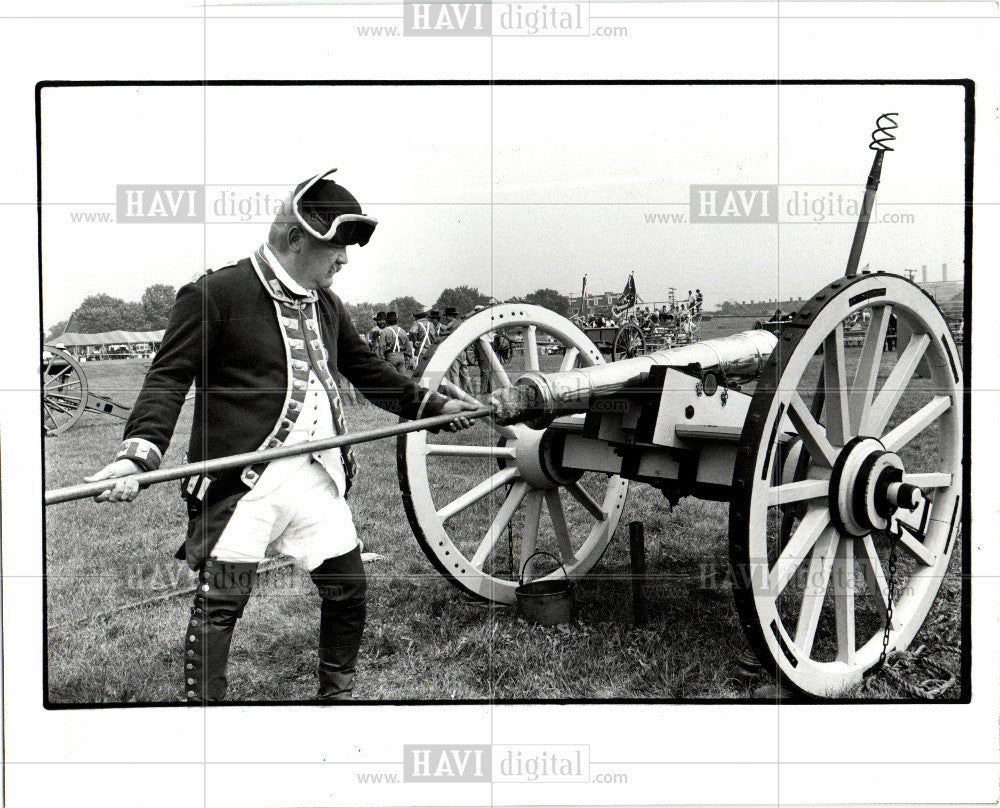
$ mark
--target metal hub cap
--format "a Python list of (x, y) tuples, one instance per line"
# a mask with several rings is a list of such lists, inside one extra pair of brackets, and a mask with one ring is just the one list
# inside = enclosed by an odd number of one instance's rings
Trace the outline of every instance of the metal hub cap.
[(890, 524), (892, 516), (901, 507), (911, 511), (920, 504), (921, 492), (915, 486), (903, 483), (904, 467), (899, 455), (890, 451), (876, 438), (858, 436), (848, 443), (840, 452), (831, 474), (829, 495), (832, 518), (843, 534), (859, 537), (869, 534), (873, 530), (885, 530)]

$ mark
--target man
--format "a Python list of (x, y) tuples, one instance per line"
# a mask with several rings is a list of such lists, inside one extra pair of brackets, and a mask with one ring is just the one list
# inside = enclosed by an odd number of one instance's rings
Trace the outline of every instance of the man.
[(378, 311), (373, 318), (374, 326), (370, 329), (368, 343), (373, 349), (377, 351), (382, 332), (387, 327), (386, 312)]
[(430, 319), (429, 312), (421, 311), (414, 314), (415, 319), (409, 333), (410, 340), (413, 347), (415, 375), (419, 375), (420, 369), (430, 355), (436, 342), (435, 336), (436, 328)]
[[(464, 349), (455, 361), (449, 368), (445, 377), (447, 381), (464, 391), (468, 393), (472, 393), (472, 384), (469, 369), (469, 360)], [(449, 305), (445, 310), (438, 329), (438, 338), (442, 342), (461, 325), (463, 321), (460, 317), (457, 308)]]
[[(490, 362), (488, 353), (482, 341), (478, 339), (473, 342), (472, 347), (475, 361), (479, 369), (479, 394), (484, 395), (492, 392), (492, 367)], [(473, 314), (477, 314), (486, 308), (482, 305), (476, 305), (473, 310)], [(492, 340), (492, 335), (487, 335), (488, 339)]]
[(413, 354), (408, 335), (398, 324), (398, 315), (394, 310), (385, 312), (385, 327), (381, 329), (379, 344), (380, 355), (391, 365), (396, 372), (401, 373), (406, 372), (408, 359), (412, 361)]
[[(332, 170), (299, 184), (272, 225), (267, 241), (251, 257), (206, 275), (179, 290), (162, 343), (126, 425), (123, 443), (114, 462), (88, 479), (122, 478), (96, 500), (131, 501), (139, 493), (133, 474), (157, 468), (170, 441), (187, 390), (193, 382), (197, 391), (188, 459), (197, 461), (326, 437), (345, 432), (341, 403), (332, 373), (338, 370), (378, 406), (410, 419), (452, 412), (451, 431), (468, 427), (463, 404), (420, 389), (410, 378), (400, 375), (365, 346), (339, 298), (329, 290), (335, 276), (347, 262), (347, 246), (367, 244), (377, 224), (344, 187), (327, 178)], [(198, 587), (184, 644), (184, 689), (189, 702), (222, 701), (227, 689), (226, 668), (233, 629), (250, 596), (257, 566), (269, 548), (290, 556), (313, 577), (321, 598), (319, 646), (319, 699), (326, 700), (350, 698), (366, 612), (366, 584), (357, 535), (345, 497), (357, 466), (352, 452), (345, 448), (311, 453), (183, 481), (189, 519), (186, 542), (178, 553), (198, 575)]]

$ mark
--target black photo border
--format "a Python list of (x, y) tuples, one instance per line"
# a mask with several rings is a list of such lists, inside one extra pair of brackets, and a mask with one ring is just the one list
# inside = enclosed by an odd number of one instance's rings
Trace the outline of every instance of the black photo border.
[[(42, 279), (43, 275), (42, 234), (43, 189), (42, 184), (42, 91), (52, 88), (131, 87), (200, 87), (463, 86), (662, 86), (868, 86), (885, 85), (908, 86), (956, 86), (964, 88), (965, 157), (964, 176), (964, 281), (963, 400), (964, 414), (963, 459), (961, 636), (961, 689), (959, 698), (938, 701), (915, 698), (857, 699), (840, 698), (822, 699), (800, 696), (780, 699), (781, 704), (819, 704), (864, 706), (874, 704), (967, 704), (971, 702), (972, 644), (971, 615), (972, 563), (970, 490), (972, 415), (972, 281), (973, 195), (975, 128), (975, 82), (970, 79), (857, 79), (703, 80), (687, 79), (443, 80), (46, 80), (35, 84), (36, 157), (39, 307), (40, 317), (38, 350), (41, 357), (44, 344)], [(706, 698), (510, 699), (443, 699), (423, 700), (403, 699), (355, 700), (337, 705), (350, 707), (381, 706), (429, 706), (550, 704), (573, 705), (606, 704), (775, 705), (775, 698)], [(312, 700), (228, 701), (215, 705), (194, 705), (183, 702), (115, 702), (78, 704), (49, 701), (46, 520), (42, 519), (42, 596), (43, 646), (42, 706), (47, 710), (85, 710), (162, 707), (249, 707), (319, 706), (319, 702)], [(41, 504), (44, 514), (45, 469), (45, 431), (40, 428)], [(0, 634), (0, 653), (6, 661), (5, 648)], [(39, 389), (39, 413), (43, 394)], [(4, 676), (0, 667), (0, 691)]]

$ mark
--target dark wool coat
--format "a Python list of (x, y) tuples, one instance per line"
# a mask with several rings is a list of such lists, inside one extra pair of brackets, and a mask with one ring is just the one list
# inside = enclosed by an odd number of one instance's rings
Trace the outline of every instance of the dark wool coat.
[[(188, 390), (195, 383), (194, 421), (187, 456), (191, 462), (258, 450), (281, 418), (289, 382), (284, 343), (273, 299), (247, 258), (235, 264), (209, 273), (180, 289), (163, 338), (125, 428), (122, 455), (145, 461), (146, 467), (155, 468), (169, 444)], [(405, 419), (438, 415), (446, 399), (421, 387), (411, 378), (398, 373), (363, 342), (339, 298), (325, 289), (318, 294), (318, 320), (331, 371), (342, 374), (374, 404)], [(190, 520), (187, 543), (180, 554), (195, 569), (211, 551), (240, 498), (249, 490), (238, 469), (220, 473), (207, 488), (203, 499), (188, 498)]]

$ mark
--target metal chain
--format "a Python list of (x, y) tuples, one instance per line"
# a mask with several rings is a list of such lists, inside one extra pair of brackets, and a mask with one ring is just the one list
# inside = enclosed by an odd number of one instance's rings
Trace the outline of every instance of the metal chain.
[(887, 657), (893, 613), (895, 578), (897, 559), (897, 536), (890, 529), (889, 533), (891, 542), (888, 563), (887, 598), (885, 627), (882, 642), (882, 648), (877, 666), (880, 670), (884, 665)]
[[(508, 522), (507, 526), (508, 540), (508, 547), (509, 565), (512, 577), (516, 580), (519, 579), (519, 573), (515, 569), (513, 555), (513, 530), (512, 525), (513, 519), (511, 518)], [(506, 496), (509, 496), (513, 486), (509, 484), (506, 488)]]

